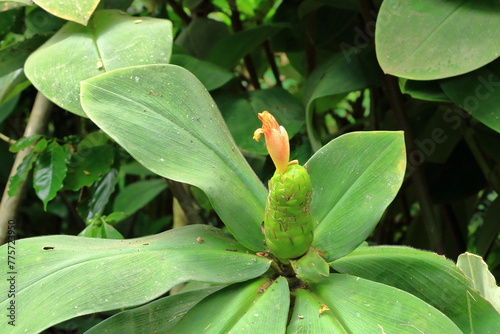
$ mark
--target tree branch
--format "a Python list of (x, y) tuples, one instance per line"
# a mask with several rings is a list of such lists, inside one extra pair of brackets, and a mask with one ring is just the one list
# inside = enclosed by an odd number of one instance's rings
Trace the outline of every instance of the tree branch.
[[(18, 152), (11, 170), (9, 181), (5, 187), (0, 205), (0, 244), (6, 243), (8, 222), (15, 219), (19, 207), (26, 191), (27, 181), (26, 179), (19, 187), (17, 194), (11, 197), (8, 194), (8, 190), (10, 186), (10, 177), (15, 175), (18, 167), (26, 156), (32, 151), (32, 147), (28, 147)], [(43, 134), (48, 123), (51, 109), (53, 105), (42, 93), (38, 92), (31, 113), (29, 120), (24, 133), (24, 137), (27, 137), (38, 134)]]

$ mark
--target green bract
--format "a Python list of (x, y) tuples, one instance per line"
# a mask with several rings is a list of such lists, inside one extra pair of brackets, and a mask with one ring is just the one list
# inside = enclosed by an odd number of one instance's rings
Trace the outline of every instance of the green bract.
[(313, 240), (314, 223), (310, 211), (312, 192), (312, 187), (309, 175), (306, 169), (303, 166), (297, 165), (290, 165), (284, 174), (276, 172), (269, 182), (269, 194), (267, 198), (264, 219), (264, 227), (266, 243), (272, 253), (282, 261), (287, 262), (287, 259), (296, 258), (304, 254), (309, 248)]

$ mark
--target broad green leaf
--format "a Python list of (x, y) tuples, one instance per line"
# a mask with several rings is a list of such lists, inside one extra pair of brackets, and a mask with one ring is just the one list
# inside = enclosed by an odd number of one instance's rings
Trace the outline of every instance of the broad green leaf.
[[(152, 236), (127, 240), (116, 240), (66, 236), (53, 236), (24, 239), (16, 242), (16, 248), (22, 256), (17, 257), (16, 269), (20, 273), (17, 277), (16, 311), (19, 321), (16, 327), (7, 329), (7, 321), (0, 322), (0, 331), (13, 334), (20, 333), (37, 333), (57, 323), (81, 315), (139, 305), (161, 296), (174, 286), (187, 281), (198, 281), (210, 283), (226, 284), (244, 281), (257, 277), (269, 269), (269, 260), (255, 255), (247, 254), (247, 250), (227, 234), (215, 228), (203, 225), (192, 225)], [(5, 293), (0, 300), (0, 316), (5, 320), (10, 299)], [(7, 244), (0, 248), (0, 258), (3, 264), (7, 261)], [(1, 275), (2, 282), (6, 280), (6, 270)], [(65, 298), (54, 298), (57, 294)], [(200, 237), (205, 242), (198, 242)]]
[(27, 137), (23, 137), (16, 141), (9, 149), (10, 152), (16, 153), (26, 148), (42, 137), (42, 135), (34, 135)]
[(67, 171), (66, 160), (66, 152), (61, 146), (54, 141), (50, 143), (46, 149), (40, 153), (35, 165), (33, 177), (33, 186), (38, 197), (43, 201), (45, 211), (47, 208), (47, 203), (52, 200), (63, 186), (63, 181), (66, 176)]
[(498, 60), (490, 64), (475, 71), (456, 77), (441, 81), (441, 86), (443, 90), (450, 98), (453, 102), (465, 110), (477, 119), (495, 131), (500, 132), (500, 95), (498, 92), (500, 85), (500, 62)]
[(396, 195), (402, 183), (406, 165), (406, 158), (403, 132), (386, 132), (352, 132), (335, 139), (315, 153), (305, 165), (310, 175), (313, 187), (312, 208), (311, 213), (319, 225), (315, 231), (314, 247), (325, 253), (330, 261), (346, 255), (353, 250), (368, 237), (378, 222), (384, 211)]
[(31, 55), (27, 60), (25, 66), (26, 75), (37, 89), (60, 107), (82, 116), (86, 116), (80, 105), (79, 95), (80, 91), (80, 82), (84, 80), (111, 70), (132, 66), (149, 64), (168, 63), (171, 54), (172, 44), (171, 21), (145, 17), (138, 19), (113, 10), (102, 10), (95, 13), (87, 27), (71, 22), (62, 27), (55, 35)]
[(47, 40), (49, 36), (41, 35), (36, 35), (31, 38), (12, 44), (0, 49), (0, 59), (2, 59), (2, 65), (0, 68), (0, 77), (4, 76), (23, 67), (26, 60), (30, 54)]
[(254, 131), (262, 126), (262, 122), (258, 119), (257, 114), (267, 110), (276, 118), (280, 125), (285, 127), (290, 138), (291, 138), (303, 127), (304, 121), (304, 110), (300, 103), (287, 91), (282, 88), (276, 87), (269, 89), (254, 90), (243, 94), (230, 94), (224, 93), (216, 94), (214, 97), (221, 111), (238, 147), (244, 151), (260, 154), (268, 154), (265, 144), (265, 139), (257, 143), (252, 137)]
[(406, 292), (393, 287), (356, 277), (340, 274), (333, 274), (318, 284), (311, 285), (310, 289), (313, 296), (317, 298), (326, 307), (320, 306), (324, 311), (319, 317), (331, 317), (341, 323), (348, 333), (396, 333), (400, 334), (427, 333), (463, 334), (461, 330), (448, 318), (438, 310), (420, 299)]
[(416, 99), (431, 101), (444, 102), (451, 102), (450, 98), (445, 94), (439, 84), (439, 81), (421, 81), (411, 80), (403, 78), (399, 78), (399, 86), (402, 93), (408, 94), (412, 97)]
[(76, 191), (85, 186), (89, 186), (105, 173), (109, 171), (110, 167), (113, 162), (114, 156), (113, 148), (109, 145), (104, 145), (100, 146), (90, 147), (88, 149), (84, 149), (73, 154), (70, 158), (68, 164), (68, 171), (64, 187), (71, 190)]
[(74, 0), (70, 1), (48, 0), (33, 0), (35, 3), (53, 15), (60, 17), (67, 20), (76, 22), (87, 26), (89, 19), (96, 8), (100, 1), (101, 0)]
[(333, 262), (331, 266), (339, 272), (360, 277), (389, 285), (408, 292), (437, 308), (453, 321), (465, 333), (477, 333), (494, 334), (500, 326), (500, 316), (493, 307), (472, 288), (464, 275), (452, 262), (437, 254), (404, 247), (379, 246), (359, 248), (348, 255)]
[(431, 80), (455, 76), (472, 71), (492, 61), (497, 58), (500, 50), (500, 34), (488, 33), (500, 30), (500, 20), (498, 20), (499, 3), (494, 1), (459, 0), (455, 1), (435, 0), (408, 1), (392, 0), (385, 0), (380, 8), (376, 25), (375, 43), (377, 51), (377, 57), (382, 68), (386, 73), (410, 79), (423, 80)]
[(224, 37), (218, 41), (216, 43), (210, 51), (206, 59), (221, 67), (230, 70), (234, 68), (239, 63), (243, 57), (251, 52), (265, 41), (273, 36), (286, 27), (286, 24), (278, 23), (263, 25), (244, 30)]
[(272, 282), (265, 278), (258, 279), (251, 282), (247, 282), (230, 286), (207, 297), (190, 310), (168, 333), (238, 333), (245, 332), (258, 334), (279, 333), (284, 333), (289, 311), (290, 295), (287, 282), (283, 276)]
[(185, 68), (195, 75), (203, 84), (209, 92), (210, 91), (219, 88), (235, 77), (233, 73), (210, 62), (200, 60), (188, 55), (180, 54), (174, 54), (171, 59), (171, 63)]
[(481, 296), (492, 304), (499, 313), (500, 318), (500, 289), (497, 285), (494, 277), (488, 269), (488, 266), (480, 256), (469, 253), (465, 253), (458, 256), (457, 265), (460, 269), (472, 282), (472, 287), (478, 291)]
[(194, 306), (207, 296), (223, 288), (225, 286), (216, 286), (198, 290), (186, 292), (169, 296), (152, 302), (140, 307), (134, 309), (121, 312), (103, 321), (96, 326), (85, 332), (85, 334), (99, 334), (103, 333), (110, 334), (117, 334), (130, 333), (139, 334), (164, 333), (175, 325), (182, 317), (186, 313)]
[(136, 182), (127, 186), (119, 193), (114, 202), (113, 209), (115, 211), (120, 211), (130, 215), (140, 209), (152, 200), (168, 187), (164, 179), (153, 179), (151, 180), (145, 180)]
[(94, 185), (91, 196), (88, 213), (86, 219), (87, 220), (94, 218), (102, 214), (108, 202), (110, 197), (114, 192), (116, 184), (118, 181), (118, 170), (115, 168), (111, 168), (111, 170)]
[(325, 333), (344, 334), (353, 333), (344, 327), (339, 318), (325, 314), (319, 314), (325, 304), (316, 296), (315, 296), (309, 291), (302, 289), (298, 289), (296, 292), (295, 304), (286, 333), (288, 334), (305, 333)]
[(82, 105), (89, 117), (105, 132), (124, 148), (139, 162), (158, 175), (178, 181), (194, 185), (202, 189), (210, 198), (214, 208), (230, 231), (247, 247), (255, 251), (264, 250), (263, 238), (260, 227), (263, 217), (266, 190), (242, 156), (235, 144), (214, 102), (202, 84), (190, 73), (184, 69), (174, 65), (150, 65), (117, 70), (82, 82)]
[(307, 282), (312, 282), (317, 283), (329, 276), (330, 272), (330, 268), (328, 264), (318, 253), (317, 251), (312, 248), (310, 248), (308, 252), (302, 256), (297, 260), (290, 260), (293, 269), (296, 274), (297, 278)]
[(24, 157), (22, 161), (19, 165), (16, 171), (16, 174), (10, 178), (9, 188), (8, 193), (9, 196), (15, 196), (17, 193), (21, 185), (26, 179), (29, 173), (33, 169), (33, 165), (37, 158), (37, 154), (31, 152)]
[(379, 75), (376, 69), (377, 67), (374, 50), (368, 47), (357, 53), (346, 55), (342, 53), (337, 53), (324, 63), (319, 65), (311, 74), (308, 78), (304, 87), (304, 102), (306, 106), (306, 123), (309, 137), (313, 149), (318, 150), (321, 146), (319, 139), (313, 129), (312, 121), (315, 108), (315, 103), (322, 98), (339, 95), (345, 95), (350, 92), (366, 88), (375, 85), (379, 82)]
[(0, 11), (7, 11), (12, 9), (17, 8), (24, 6), (29, 6), (32, 4), (32, 0), (20, 0), (12, 1), (8, 0), (10, 1), (4, 1), (1, 3), (0, 4)]

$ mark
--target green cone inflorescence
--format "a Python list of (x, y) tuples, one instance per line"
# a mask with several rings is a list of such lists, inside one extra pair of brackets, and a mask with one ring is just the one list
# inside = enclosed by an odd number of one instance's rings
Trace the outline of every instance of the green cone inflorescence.
[(310, 212), (312, 189), (311, 183), (309, 175), (304, 167), (297, 164), (288, 165), (288, 167), (283, 175), (277, 170), (269, 182), (269, 193), (266, 204), (264, 222), (264, 230), (266, 243), (272, 253), (283, 262), (287, 263), (289, 259), (293, 259), (299, 257), (307, 252), (313, 240), (313, 236), (314, 224)]

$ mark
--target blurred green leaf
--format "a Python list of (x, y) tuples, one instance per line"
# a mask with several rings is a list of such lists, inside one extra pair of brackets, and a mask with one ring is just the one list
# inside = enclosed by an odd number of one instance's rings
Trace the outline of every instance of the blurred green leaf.
[(104, 212), (105, 207), (109, 200), (115, 189), (116, 184), (118, 181), (118, 170), (115, 168), (111, 168), (111, 170), (95, 184), (93, 190), (89, 204), (89, 210), (87, 216), (85, 220), (91, 219), (100, 215)]
[(465, 110), (477, 119), (495, 131), (500, 132), (500, 96), (499, 92), (500, 82), (500, 61), (498, 60), (490, 64), (475, 71), (463, 75), (441, 81), (441, 86), (443, 90), (450, 98), (453, 102)]
[(112, 146), (108, 145), (103, 145), (88, 148), (74, 153), (70, 158), (68, 164), (68, 172), (64, 184), (64, 188), (76, 191), (85, 186), (89, 186), (97, 180), (104, 174), (108, 172), (113, 161), (114, 157), (114, 151)]
[(226, 123), (239, 148), (245, 151), (260, 154), (268, 154), (263, 139), (257, 142), (252, 137), (255, 130), (262, 126), (262, 122), (258, 119), (257, 114), (266, 110), (273, 114), (277, 120), (279, 124), (285, 127), (290, 138), (291, 138), (303, 127), (304, 121), (304, 110), (300, 103), (287, 91), (279, 87), (267, 89), (254, 90), (244, 94), (231, 94), (223, 93), (215, 94), (215, 99), (224, 117)]
[(27, 79), (24, 73), (22, 67), (0, 78), (0, 104), (2, 104), (9, 100), (20, 93), (26, 88), (30, 86), (31, 84)]
[(251, 52), (265, 41), (273, 36), (289, 25), (286, 24), (276, 23), (274, 24), (263, 25), (251, 28), (232, 34), (226, 36), (217, 41), (210, 50), (207, 59), (220, 67), (230, 70), (234, 68), (239, 63), (243, 57)]
[(86, 81), (82, 83), (82, 104), (91, 119), (104, 131), (124, 148), (138, 161), (158, 175), (178, 181), (194, 185), (202, 189), (211, 200), (214, 208), (230, 231), (247, 247), (256, 251), (264, 250), (263, 238), (260, 227), (263, 217), (266, 190), (239, 152), (214, 102), (201, 83), (189, 71), (174, 65), (150, 65), (117, 70)]
[(379, 80), (379, 75), (376, 70), (377, 66), (376, 60), (373, 48), (367, 47), (359, 53), (348, 54), (340, 53), (335, 54), (325, 62), (316, 67), (307, 79), (304, 88), (303, 98), (306, 105), (306, 122), (310, 141), (313, 149), (318, 150), (321, 146), (321, 142), (317, 135), (313, 130), (312, 121), (315, 108), (315, 103), (323, 98), (338, 95), (344, 96), (348, 93), (357, 90), (363, 89), (378, 84)]
[(208, 91), (216, 89), (222, 86), (235, 77), (233, 73), (210, 62), (199, 60), (191, 56), (182, 54), (173, 54), (170, 63), (183, 67), (192, 73), (201, 81)]
[(167, 188), (167, 183), (162, 179), (153, 179), (151, 180), (145, 180), (136, 182), (127, 186), (119, 193), (114, 202), (113, 209), (115, 211), (120, 211), (130, 215), (134, 213), (146, 205)]
[(405, 247), (380, 246), (359, 248), (348, 255), (333, 262), (331, 266), (339, 272), (360, 277), (392, 286), (406, 291), (437, 308), (452, 320), (465, 333), (477, 333), (494, 334), (500, 327), (500, 317), (496, 310), (475, 291), (470, 287), (469, 283), (463, 274), (453, 263), (442, 256), (432, 253)]
[(325, 253), (330, 261), (346, 255), (353, 250), (369, 236), (387, 207), (392, 201), (398, 192), (403, 180), (406, 164), (406, 157), (403, 132), (353, 132), (336, 138), (315, 153), (305, 165), (310, 175), (313, 188), (313, 197), (311, 211), (313, 217), (319, 224), (315, 231), (313, 246)]
[[(269, 267), (269, 260), (255, 255), (248, 254), (246, 249), (230, 236), (215, 228), (203, 225), (191, 225), (148, 237), (125, 240), (100, 239), (60, 235), (25, 239), (16, 242), (16, 246), (22, 250), (23, 255), (17, 258), (16, 269), (24, 274), (17, 276), (16, 284), (16, 310), (19, 315), (28, 314), (19, 325), (9, 329), (9, 333), (13, 334), (29, 332), (36, 333), (65, 320), (86, 314), (140, 305), (161, 296), (174, 286), (187, 281), (198, 281), (221, 284), (227, 284), (249, 280), (263, 274)], [(0, 316), (5, 319), (10, 299), (5, 293), (0, 298)], [(7, 263), (7, 244), (0, 247), (0, 261)], [(198, 236), (203, 239), (203, 244), (197, 241)], [(60, 295), (65, 297), (55, 299), (53, 295)]]
[(28, 56), (32, 53), (41, 45), (48, 39), (48, 36), (42, 35), (37, 35), (32, 37), (16, 43), (12, 44), (0, 49), (0, 60), (2, 61), (2, 65), (0, 68), (0, 78), (19, 69), (23, 67)]
[(16, 153), (26, 148), (43, 136), (41, 135), (34, 135), (27, 137), (23, 137), (16, 141), (9, 149), (10, 152)]
[(458, 257), (457, 264), (460, 269), (470, 280), (474, 289), (478, 291), (481, 296), (492, 304), (499, 314), (500, 319), (500, 289), (496, 284), (495, 278), (488, 269), (488, 266), (480, 256), (466, 252)]
[(194, 57), (205, 60), (212, 47), (221, 39), (228, 35), (228, 27), (224, 23), (207, 18), (201, 17), (194, 17), (186, 28), (182, 30), (177, 38), (176, 37), (175, 43), (188, 51)]
[(103, 218), (97, 218), (88, 225), (83, 231), (78, 234), (79, 236), (95, 238), (108, 239), (124, 239), (124, 237), (111, 225), (101, 220)]
[(375, 43), (377, 50), (377, 57), (384, 72), (404, 78), (420, 80), (430, 80), (444, 78), (458, 75), (472, 71), (498, 58), (500, 42), (500, 34), (494, 34), (489, 32), (500, 30), (500, 21), (497, 14), (500, 9), (500, 4), (494, 1), (459, 0), (455, 1), (429, 0), (413, 1), (385, 0), (380, 8), (376, 25)]
[(246, 332), (258, 334), (279, 333), (284, 333), (287, 320), (290, 301), (290, 294), (285, 277), (280, 277), (275, 282), (271, 282), (266, 278), (262, 278), (249, 282), (233, 285), (223, 289), (207, 297), (191, 309), (168, 333), (235, 333)]
[(15, 196), (17, 193), (21, 184), (25, 181), (28, 176), (29, 172), (32, 170), (34, 162), (37, 160), (38, 155), (32, 152), (24, 157), (22, 161), (19, 165), (16, 170), (16, 174), (11, 177), (9, 185), (8, 196)]
[(80, 104), (79, 94), (81, 81), (114, 69), (139, 65), (162, 63), (168, 63), (171, 54), (172, 44), (172, 29), (170, 21), (144, 17), (138, 19), (113, 10), (99, 10), (93, 16), (88, 27), (76, 23), (70, 22), (65, 25), (48, 41), (28, 58), (25, 65), (26, 75), (37, 89), (60, 107), (82, 116), (86, 116)]
[(431, 101), (442, 102), (451, 102), (450, 98), (444, 93), (437, 80), (431, 81), (421, 81), (411, 80), (404, 78), (399, 78), (399, 86), (402, 93), (407, 94), (416, 99)]
[(33, 186), (38, 197), (43, 201), (45, 211), (47, 208), (47, 203), (52, 200), (63, 186), (63, 181), (66, 176), (67, 169), (66, 162), (66, 158), (67, 156), (65, 150), (53, 140), (39, 155), (34, 169), (33, 180)]
[(76, 22), (85, 25), (88, 23), (89, 19), (96, 8), (100, 1), (101, 0), (78, 0), (77, 5), (73, 2), (69, 1), (49, 0), (33, 0), (34, 2), (45, 10), (53, 15), (60, 17), (67, 20)]
[(182, 317), (186, 313), (194, 306), (206, 297), (224, 287), (225, 286), (215, 286), (213, 287), (171, 295), (134, 309), (121, 312), (103, 321), (84, 334), (98, 334), (102, 333), (113, 334), (133, 333), (138, 334), (163, 333), (173, 327)]

